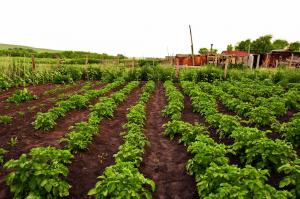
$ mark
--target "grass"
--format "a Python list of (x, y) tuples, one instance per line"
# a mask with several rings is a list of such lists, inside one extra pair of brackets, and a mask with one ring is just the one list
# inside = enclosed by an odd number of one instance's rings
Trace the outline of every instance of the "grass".
[(59, 50), (54, 50), (41, 48), (37, 48), (33, 47), (20, 45), (8, 44), (1, 44), (0, 42), (0, 51), (1, 49), (16, 48), (21, 48), (32, 49), (38, 52), (38, 53), (49, 52), (59, 52)]

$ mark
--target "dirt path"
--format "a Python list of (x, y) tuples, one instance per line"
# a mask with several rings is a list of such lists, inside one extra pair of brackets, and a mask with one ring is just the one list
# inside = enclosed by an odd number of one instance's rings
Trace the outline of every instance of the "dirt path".
[(128, 112), (128, 108), (136, 103), (141, 92), (141, 85), (132, 91), (124, 102), (120, 104), (114, 112), (114, 117), (111, 119), (104, 119), (100, 124), (100, 133), (94, 137), (92, 144), (88, 147), (87, 151), (83, 152), (77, 154), (69, 167), (70, 171), (69, 175), (67, 179), (72, 186), (70, 193), (70, 198), (79, 199), (87, 198), (87, 192), (94, 186), (97, 181), (97, 177), (102, 174), (105, 168), (113, 164), (114, 164), (114, 160), (113, 155), (118, 151), (118, 147), (122, 144), (122, 138), (119, 133), (123, 131), (122, 126), (126, 121), (126, 115)]
[(185, 169), (186, 162), (190, 157), (187, 152), (185, 147), (176, 140), (171, 141), (169, 138), (162, 135), (163, 130), (162, 125), (166, 123), (168, 119), (164, 117), (161, 112), (166, 104), (166, 100), (164, 90), (162, 84), (159, 84), (151, 96), (146, 108), (147, 114), (147, 118), (145, 126), (145, 134), (148, 138), (150, 142), (150, 146), (147, 147), (144, 156), (143, 161), (140, 168), (141, 172), (145, 174), (145, 176), (154, 180), (156, 184), (156, 190), (153, 196), (160, 199), (188, 199), (197, 198), (196, 187), (193, 177), (186, 174)]

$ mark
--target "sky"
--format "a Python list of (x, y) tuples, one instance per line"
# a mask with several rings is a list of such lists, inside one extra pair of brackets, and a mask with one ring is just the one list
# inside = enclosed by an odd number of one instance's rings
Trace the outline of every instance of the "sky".
[(194, 51), (198, 52), (199, 48), (205, 47), (210, 48), (210, 43), (220, 51), (225, 50), (228, 44), (236, 44), (239, 40), (253, 39), (266, 34), (272, 34), (275, 39), (285, 39), (291, 42), (300, 40), (300, 0), (184, 0), (52, 0), (0, 0), (0, 43), (26, 45), (36, 47), (63, 50), (78, 50), (111, 54), (123, 54), (130, 57), (161, 57), (183, 53), (190, 53), (190, 46), (189, 25), (191, 25), (194, 43)]

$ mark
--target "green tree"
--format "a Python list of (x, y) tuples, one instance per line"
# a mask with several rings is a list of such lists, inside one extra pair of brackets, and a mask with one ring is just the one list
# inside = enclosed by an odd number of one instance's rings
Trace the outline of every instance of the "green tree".
[(238, 42), (238, 43), (235, 47), (236, 50), (248, 52), (249, 46), (251, 47), (251, 43), (252, 43), (250, 39), (249, 39), (242, 41)]
[(251, 48), (251, 52), (256, 53), (263, 54), (268, 52), (272, 50), (272, 44), (271, 39), (272, 41), (272, 35), (264, 35), (266, 36), (262, 36), (258, 38), (254, 41), (252, 43)]
[(295, 52), (299, 52), (300, 50), (300, 42), (298, 41), (296, 42), (290, 43), (289, 48), (290, 51)]
[(289, 44), (288, 41), (282, 39), (278, 39), (274, 41), (272, 45), (272, 48), (275, 49), (282, 49), (286, 48)]
[(227, 46), (227, 51), (232, 51), (233, 50), (233, 46), (234, 45), (230, 44), (228, 45)]
[(200, 53), (198, 54), (208, 54), (209, 52), (210, 51), (206, 48), (200, 48), (198, 52)]

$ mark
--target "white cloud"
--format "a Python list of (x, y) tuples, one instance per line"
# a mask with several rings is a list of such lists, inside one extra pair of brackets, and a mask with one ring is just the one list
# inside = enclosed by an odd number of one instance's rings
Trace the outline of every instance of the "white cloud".
[(212, 0), (208, 1), (194, 0), (129, 0), (125, 1), (117, 0), (106, 1), (102, 0), (21, 0), (1, 0), (0, 5), (0, 42), (27, 45), (47, 48), (81, 50), (115, 54), (120, 53), (130, 56), (166, 56), (168, 48), (170, 54), (190, 53), (190, 45), (188, 25), (192, 24), (195, 52), (201, 47), (210, 47), (211, 42), (220, 50), (224, 50), (229, 43), (235, 43), (240, 40), (249, 38), (253, 39), (264, 34), (273, 34), (275, 38), (282, 38), (292, 41), (300, 40), (300, 24), (298, 11), (300, 4), (298, 0), (273, 1), (251, 0)]

